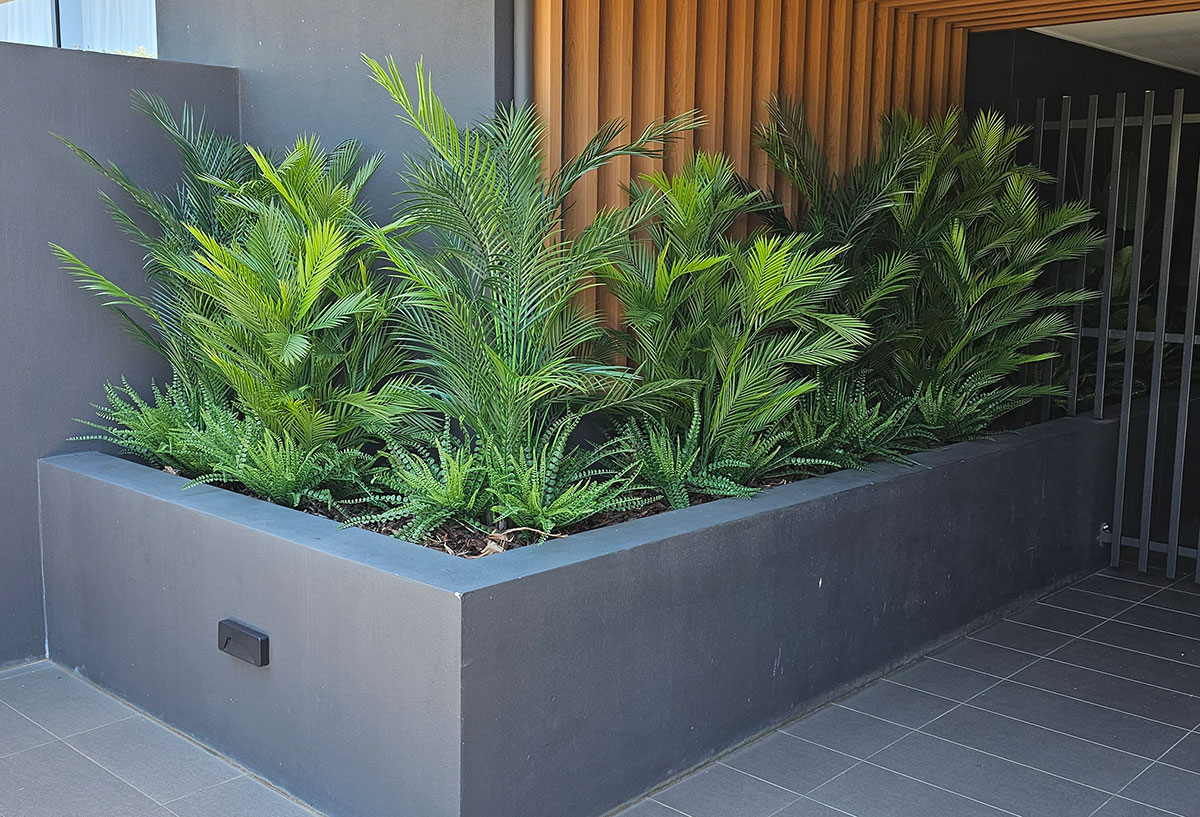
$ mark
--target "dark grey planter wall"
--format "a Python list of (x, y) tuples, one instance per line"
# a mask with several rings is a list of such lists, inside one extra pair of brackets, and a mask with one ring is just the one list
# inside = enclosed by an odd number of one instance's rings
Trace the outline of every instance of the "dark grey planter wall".
[[(50, 655), (167, 721), (203, 739), (336, 817), (593, 817), (791, 715), (916, 654), (1003, 606), (1103, 562), (1098, 532), (1109, 510), (1116, 424), (1076, 418), (920, 455), (918, 467), (884, 466), (875, 472), (835, 474), (773, 489), (751, 500), (719, 501), (470, 562), (208, 487), (180, 492), (181, 479), (99, 453), (43, 459), (40, 475)], [(258, 670), (216, 651), (216, 621), (231, 615), (271, 634), (271, 665)]]
[(51, 136), (51, 131), (66, 135), (102, 158), (116, 159), (133, 177), (155, 185), (170, 186), (177, 176), (172, 150), (141, 117), (130, 112), (131, 89), (154, 91), (175, 103), (187, 98), (207, 109), (214, 124), (237, 130), (237, 90), (234, 70), (0, 43), (0, 274), (0, 415), (5, 423), (0, 442), (0, 667), (44, 654), (42, 583), (38, 546), (36, 459), (49, 453), (96, 446), (65, 444), (64, 439), (82, 430), (71, 418), (91, 415), (90, 403), (100, 400), (103, 379), (127, 375), (140, 386), (164, 370), (159, 360), (129, 338), (117, 321), (61, 271), (47, 244), (52, 241), (70, 248), (123, 285), (142, 290), (141, 254), (111, 222), (95, 192), (102, 180)]
[(498, 93), (511, 86), (511, 0), (337, 0), (157, 0), (158, 50), (163, 58), (238, 67), (242, 80), (242, 122), (244, 139), (264, 147), (280, 148), (292, 143), (299, 133), (317, 133), (328, 147), (348, 138), (362, 139), (370, 152), (385, 150), (389, 157), (367, 190), (380, 216), (394, 204), (395, 172), (402, 167), (402, 153), (417, 144), (414, 132), (395, 118), (399, 110), (384, 90), (371, 80), (359, 56), (362, 52), (379, 59), (392, 54), (408, 78), (422, 55), (434, 76), (435, 88), (454, 116), (470, 120), (493, 110)]

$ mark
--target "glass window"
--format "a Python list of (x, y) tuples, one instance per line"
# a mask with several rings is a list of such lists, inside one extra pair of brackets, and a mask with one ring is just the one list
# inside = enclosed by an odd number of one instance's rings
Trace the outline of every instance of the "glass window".
[(49, 46), (55, 45), (55, 33), (54, 0), (10, 0), (0, 3), (0, 41)]
[(157, 55), (155, 0), (59, 0), (59, 22), (62, 47), (149, 57)]
[(155, 0), (56, 0), (0, 0), (0, 41), (17, 42), (149, 57), (157, 56), (156, 19)]

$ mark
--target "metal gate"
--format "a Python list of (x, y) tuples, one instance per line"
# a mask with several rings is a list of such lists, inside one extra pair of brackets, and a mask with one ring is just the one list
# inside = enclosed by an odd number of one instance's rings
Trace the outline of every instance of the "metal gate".
[[(1111, 525), (1103, 535), (1116, 566), (1125, 548), (1136, 548), (1138, 568), (1145, 572), (1153, 552), (1165, 554), (1167, 574), (1176, 577), (1181, 556), (1195, 560), (1200, 542), (1200, 433), (1188, 434), (1200, 274), (1200, 112), (1186, 113), (1183, 89), (1171, 95), (1147, 91), (1141, 99), (1128, 99), (1124, 93), (1102, 99), (1095, 94), (1083, 102), (1064, 96), (1051, 111), (1045, 98), (1012, 108), (1009, 121), (1026, 121), (1031, 127), (1029, 160), (1054, 175), (1053, 200), (1081, 199), (1093, 207), (1105, 238), (1103, 251), (1052, 271), (1052, 280), (1100, 291), (1099, 300), (1074, 312), (1075, 335), (1065, 343), (1061, 364), (1049, 363), (1031, 376), (1066, 383), (1066, 399), (1045, 399), (1037, 409), (1044, 421), (1057, 413), (1072, 415), (1089, 409), (1097, 420), (1119, 407), (1119, 438)], [(1197, 448), (1189, 458), (1189, 443)]]

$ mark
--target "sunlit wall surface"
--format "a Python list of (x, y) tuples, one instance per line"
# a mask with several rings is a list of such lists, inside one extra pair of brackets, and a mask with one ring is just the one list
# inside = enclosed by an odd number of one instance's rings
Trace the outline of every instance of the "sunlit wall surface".
[(157, 55), (155, 0), (58, 0), (57, 9), (54, 0), (0, 0), (0, 40), (41, 45), (58, 45), (62, 47), (150, 57)]

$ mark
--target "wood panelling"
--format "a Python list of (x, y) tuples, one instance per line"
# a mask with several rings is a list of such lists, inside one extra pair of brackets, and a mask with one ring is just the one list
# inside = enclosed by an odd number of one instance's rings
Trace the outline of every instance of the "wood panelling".
[[(764, 104), (776, 94), (803, 101), (811, 129), (826, 148), (834, 168), (843, 169), (865, 156), (878, 136), (880, 115), (901, 108), (926, 119), (964, 101), (968, 32), (1200, 9), (1200, 0), (532, 0), (534, 36), (533, 93), (548, 130), (548, 161), (553, 167), (578, 150), (603, 122), (620, 117), (638, 131), (651, 121), (697, 108), (706, 121), (700, 129), (677, 140), (667, 152), (666, 169), (675, 170), (696, 149), (726, 152), (741, 173), (762, 187), (777, 187), (785, 198), (796, 199), (752, 142), (753, 126), (764, 117)], [(627, 181), (659, 168), (663, 162), (624, 159), (577, 185), (567, 217), (567, 230), (578, 230), (599, 207), (621, 205)], [(598, 305), (612, 318), (614, 309), (601, 292)]]

